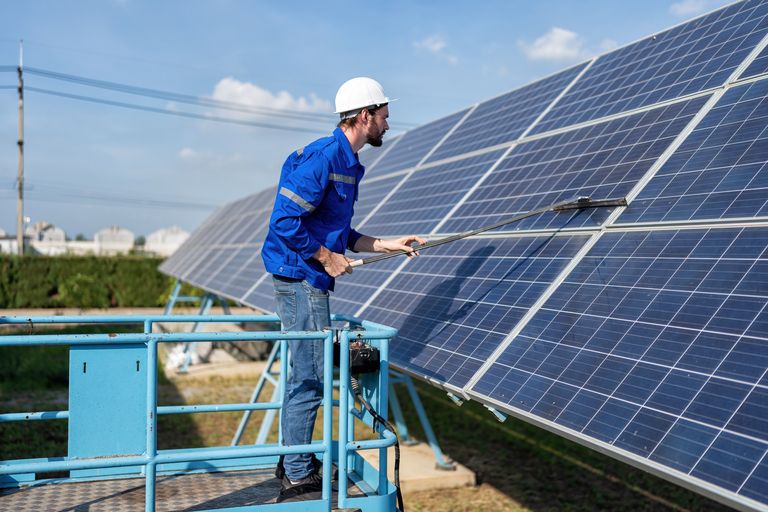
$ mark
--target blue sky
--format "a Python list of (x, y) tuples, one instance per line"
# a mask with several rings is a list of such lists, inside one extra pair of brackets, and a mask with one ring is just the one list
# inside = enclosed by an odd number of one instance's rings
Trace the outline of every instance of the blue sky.
[[(348, 78), (365, 74), (380, 80), (389, 96), (399, 98), (391, 107), (391, 120), (403, 127), (424, 123), (527, 83), (616, 46), (620, 46), (730, 2), (715, 0), (592, 0), (488, 1), (296, 2), (95, 0), (6, 2), (0, 8), (0, 67), (18, 63), (18, 39), (25, 39), (24, 66), (95, 79), (318, 116), (330, 112), (337, 87)], [(333, 123), (301, 122), (301, 128), (316, 130), (316, 134), (237, 125), (130, 110), (28, 91), (25, 100), (25, 121), (27, 200), (25, 209), (32, 222), (46, 220), (62, 227), (71, 237), (80, 232), (90, 236), (100, 228), (116, 223), (142, 235), (173, 224), (192, 231), (218, 206), (276, 183), (282, 161), (290, 151), (333, 129)], [(1, 87), (17, 83), (15, 73), (0, 71), (0, 229), (15, 233), (16, 207), (14, 185), (17, 166), (17, 102), (15, 90)], [(249, 115), (119, 93), (26, 74), (25, 86), (163, 109), (285, 125), (285, 117)]]

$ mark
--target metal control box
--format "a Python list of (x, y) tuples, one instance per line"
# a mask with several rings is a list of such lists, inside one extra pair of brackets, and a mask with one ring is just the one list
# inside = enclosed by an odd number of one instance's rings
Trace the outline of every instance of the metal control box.
[[(112, 456), (139, 455), (145, 453), (146, 439), (147, 381), (146, 346), (142, 345), (90, 345), (72, 346), (70, 353), (69, 419), (68, 454), (70, 458), (88, 458)], [(141, 474), (141, 467), (133, 466), (71, 471), (71, 477), (86, 477), (123, 474)]]

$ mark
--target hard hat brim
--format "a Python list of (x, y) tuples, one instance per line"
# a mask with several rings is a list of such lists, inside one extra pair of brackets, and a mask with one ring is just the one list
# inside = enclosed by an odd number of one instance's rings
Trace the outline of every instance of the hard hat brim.
[(365, 105), (345, 110), (341, 111), (338, 110), (333, 113), (338, 114), (342, 114), (353, 111), (357, 110), (359, 111), (366, 108), (372, 107), (376, 107), (385, 105), (399, 100), (396, 98), (394, 99), (384, 98), (386, 101), (377, 104)]

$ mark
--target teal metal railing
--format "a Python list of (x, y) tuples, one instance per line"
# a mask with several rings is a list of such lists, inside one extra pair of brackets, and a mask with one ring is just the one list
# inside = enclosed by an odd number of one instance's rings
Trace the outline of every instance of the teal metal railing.
[[(77, 453), (64, 457), (28, 461), (22, 460), (0, 461), (0, 475), (6, 475), (143, 466), (146, 488), (145, 511), (155, 511), (157, 465), (265, 457), (302, 453), (322, 454), (323, 474), (322, 499), (313, 503), (313, 510), (331, 510), (331, 488), (332, 460), (337, 457), (339, 476), (338, 506), (358, 506), (364, 510), (374, 512), (394, 510), (394, 488), (386, 479), (386, 448), (395, 443), (395, 435), (354, 407), (354, 399), (350, 400), (348, 346), (350, 338), (366, 340), (380, 348), (382, 364), (381, 371), (368, 379), (371, 402), (383, 416), (387, 413), (388, 342), (397, 332), (392, 328), (343, 315), (333, 315), (333, 321), (347, 323), (349, 327), (338, 330), (287, 332), (265, 331), (249, 332), (163, 333), (153, 332), (154, 325), (161, 322), (241, 323), (246, 322), (279, 323), (276, 315), (261, 315), (175, 316), (154, 315), (148, 316), (0, 317), (0, 325), (36, 326), (58, 324), (139, 324), (143, 326), (143, 333), (103, 334), (33, 334), (0, 336), (0, 347), (54, 345), (68, 345), (72, 350), (91, 347), (96, 350), (141, 346), (146, 350), (146, 392), (144, 453), (79, 457)], [(158, 343), (182, 343), (204, 341), (236, 342), (266, 340), (279, 341), (281, 361), (287, 361), (287, 340), (324, 340), (324, 411), (331, 411), (333, 406), (333, 342), (337, 332), (341, 343), (340, 380), (341, 384), (338, 443), (333, 441), (332, 414), (323, 414), (322, 442), (306, 445), (284, 446), (239, 446), (193, 449), (182, 451), (157, 450), (157, 414), (166, 414), (281, 409), (282, 400), (263, 403), (166, 406), (157, 406)], [(70, 419), (70, 411), (40, 411), (0, 414), (0, 422), (55, 420)], [(377, 490), (374, 497), (347, 498), (347, 477), (352, 472)], [(352, 441), (353, 423), (356, 416), (379, 432), (381, 438), (367, 441)], [(380, 449), (380, 471), (375, 471), (355, 454), (364, 449)], [(295, 503), (264, 505), (275, 511), (298, 510)], [(287, 381), (287, 365), (280, 365), (280, 383)]]

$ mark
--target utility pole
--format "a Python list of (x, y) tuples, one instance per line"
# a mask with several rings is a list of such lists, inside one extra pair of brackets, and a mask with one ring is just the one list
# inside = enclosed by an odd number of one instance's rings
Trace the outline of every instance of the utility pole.
[(23, 39), (20, 42), (19, 64), (17, 69), (18, 75), (18, 91), (19, 99), (18, 122), (19, 137), (18, 140), (18, 172), (17, 185), (18, 189), (17, 212), (17, 247), (19, 256), (23, 256), (24, 252), (24, 206), (23, 202), (24, 198), (24, 127), (23, 104)]

